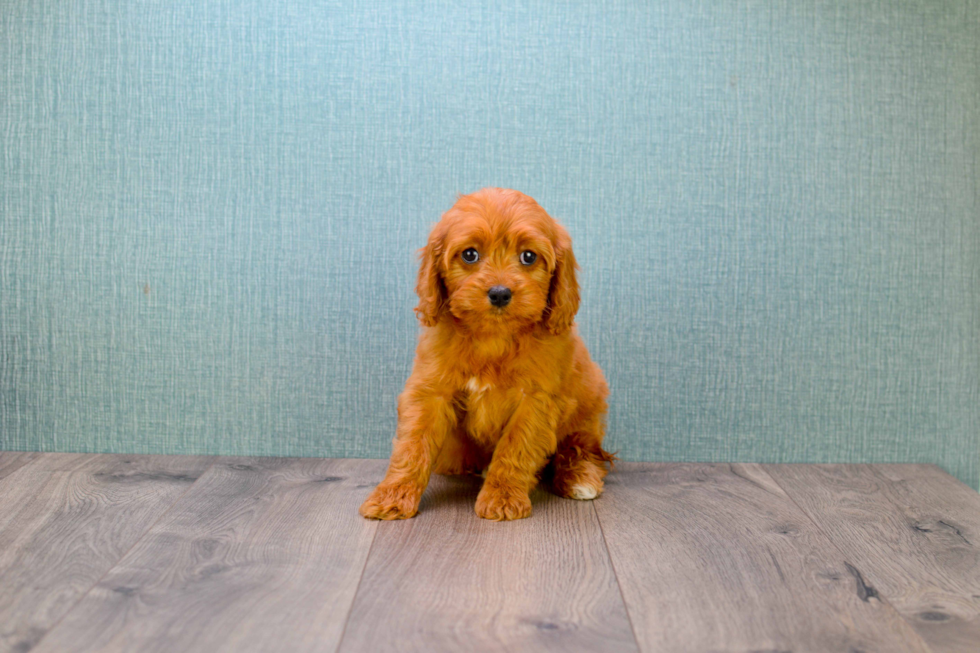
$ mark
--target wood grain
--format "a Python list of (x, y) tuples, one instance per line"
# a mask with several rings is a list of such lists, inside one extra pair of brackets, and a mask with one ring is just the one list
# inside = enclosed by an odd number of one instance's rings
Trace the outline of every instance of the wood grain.
[(359, 503), (384, 469), (384, 460), (260, 459), (220, 459), (39, 645), (36, 652), (93, 651), (207, 651), (335, 651), (377, 526), (356, 514)]
[(350, 651), (561, 650), (730, 651), (976, 651), (980, 628), (980, 495), (933, 466), (618, 464), (601, 499), (583, 504), (537, 492), (531, 519), (501, 524), (480, 520), (472, 510), (481, 479), (436, 477), (414, 520), (380, 524), (359, 518), (356, 507), (383, 473), (385, 461), (294, 459), (226, 459), (0, 452), (0, 651)]
[(758, 465), (727, 465), (620, 463), (607, 480), (606, 492), (595, 504), (641, 650), (653, 652), (762, 651), (824, 652), (925, 651), (929, 650), (909, 625), (861, 578), (867, 578), (862, 565), (849, 562)]
[(2, 479), (41, 456), (42, 454), (31, 452), (4, 452), (0, 451), (0, 481)]
[(532, 497), (535, 511), (529, 519), (497, 523), (479, 519), (473, 510), (481, 479), (470, 477), (435, 477), (423, 498), (419, 516), (407, 521), (385, 522), (380, 525), (340, 650), (345, 652), (422, 651), (636, 651), (636, 646), (591, 502), (577, 502), (537, 491)]
[(15, 462), (25, 462), (25, 457), (4, 455), (0, 462), (6, 474), (0, 481), (0, 652), (28, 650), (90, 589), (176, 500), (187, 490), (211, 462), (205, 457), (133, 456), (88, 456), (77, 454), (31, 454), (26, 463), (14, 470)]
[(980, 649), (980, 495), (933, 465), (769, 465), (766, 469), (810, 517), (826, 531), (847, 557), (936, 651), (960, 651), (974, 653)]

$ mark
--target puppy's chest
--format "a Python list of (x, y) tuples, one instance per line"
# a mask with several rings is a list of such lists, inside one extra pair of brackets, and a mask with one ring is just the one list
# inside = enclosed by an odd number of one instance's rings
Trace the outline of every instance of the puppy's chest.
[(522, 391), (511, 383), (502, 383), (496, 379), (474, 376), (468, 379), (461, 392), (462, 403), (465, 413), (463, 424), (468, 434), (475, 439), (488, 444), (492, 444), (499, 440), (502, 430), (518, 405)]

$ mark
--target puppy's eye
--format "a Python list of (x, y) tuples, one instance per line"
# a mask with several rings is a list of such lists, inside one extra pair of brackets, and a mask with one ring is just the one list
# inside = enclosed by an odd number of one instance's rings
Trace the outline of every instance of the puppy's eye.
[(461, 257), (464, 262), (470, 264), (476, 263), (479, 259), (479, 255), (478, 251), (474, 248), (468, 248), (461, 253)]
[(532, 264), (536, 261), (537, 255), (533, 251), (527, 250), (522, 252), (520, 256), (520, 260), (523, 265), (528, 266)]

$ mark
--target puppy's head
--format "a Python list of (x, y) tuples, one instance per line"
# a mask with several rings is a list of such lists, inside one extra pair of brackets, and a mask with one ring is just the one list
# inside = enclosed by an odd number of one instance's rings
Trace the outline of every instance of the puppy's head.
[(449, 315), (478, 331), (510, 330), (543, 322), (552, 333), (559, 334), (571, 328), (579, 303), (576, 264), (567, 232), (530, 197), (513, 190), (488, 188), (460, 197), (431, 232), (426, 247), (422, 248), (417, 290), (420, 300), (416, 312), (423, 325), (433, 326)]

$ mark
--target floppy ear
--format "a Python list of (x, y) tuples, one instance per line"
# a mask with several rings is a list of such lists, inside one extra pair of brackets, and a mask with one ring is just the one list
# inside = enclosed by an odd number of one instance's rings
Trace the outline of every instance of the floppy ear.
[(445, 238), (445, 229), (438, 225), (431, 232), (426, 246), (419, 251), (420, 261), (416, 290), (420, 300), (415, 312), (420, 322), (427, 327), (435, 326), (439, 319), (446, 309), (447, 293), (443, 280), (439, 272), (439, 258), (441, 257)]
[(557, 224), (557, 236), (553, 244), (556, 256), (556, 265), (552, 276), (549, 294), (549, 308), (545, 322), (550, 332), (556, 335), (560, 334), (571, 328), (579, 306), (580, 299), (576, 271), (578, 267), (571, 246), (571, 239), (563, 227)]

